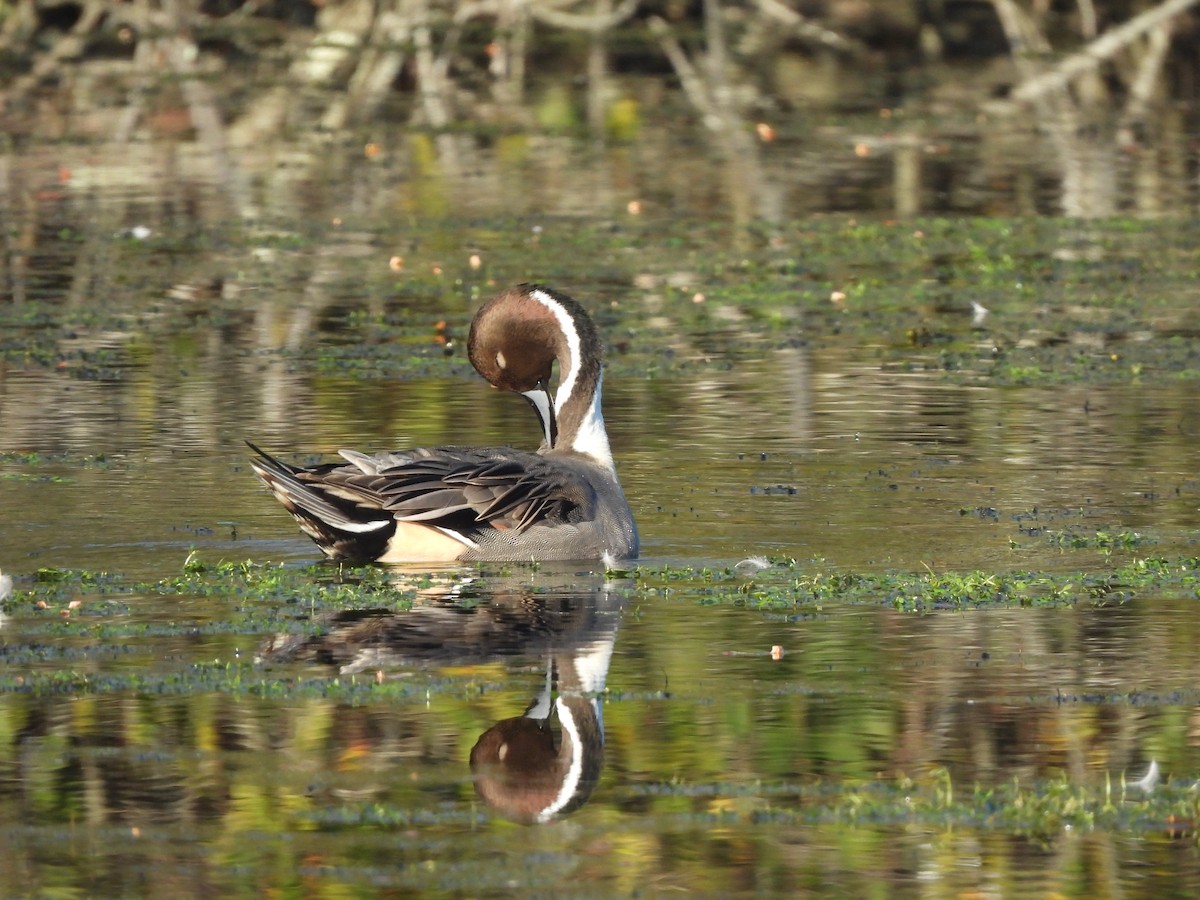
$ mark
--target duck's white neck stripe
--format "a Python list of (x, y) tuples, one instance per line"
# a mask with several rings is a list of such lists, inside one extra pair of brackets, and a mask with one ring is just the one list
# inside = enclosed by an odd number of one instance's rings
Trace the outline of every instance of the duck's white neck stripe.
[[(543, 290), (536, 289), (530, 292), (531, 297), (544, 305), (554, 315), (567, 342), (570, 363), (566, 371), (561, 373), (561, 380), (555, 399), (555, 412), (561, 424), (561, 411), (574, 391), (581, 362), (581, 341), (573, 319), (564, 306)], [(575, 435), (571, 449), (577, 452), (589, 455), (608, 468), (613, 470), (614, 464), (601, 410), (601, 384), (598, 378), (590, 409)]]
[[(556, 701), (560, 725), (571, 743), (571, 756), (568, 768), (559, 792), (552, 802), (538, 814), (538, 821), (544, 823), (550, 819), (574, 797), (583, 773), (583, 746), (580, 733), (572, 711), (560, 696)], [(593, 699), (592, 704), (598, 706), (598, 701)]]
[(574, 390), (581, 359), (581, 344), (579, 335), (572, 318), (566, 309), (554, 297), (539, 289), (531, 291), (531, 296), (551, 311), (567, 341), (570, 364), (565, 372), (561, 372), (561, 380), (555, 401), (555, 413), (560, 414), (565, 403)]

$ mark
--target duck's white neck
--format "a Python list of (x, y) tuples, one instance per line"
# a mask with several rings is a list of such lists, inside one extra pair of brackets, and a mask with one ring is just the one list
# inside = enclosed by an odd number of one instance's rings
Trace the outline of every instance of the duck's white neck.
[[(598, 354), (598, 347), (585, 347), (573, 316), (558, 300), (543, 290), (535, 289), (530, 295), (553, 313), (566, 342), (566, 358), (559, 357), (561, 377), (554, 404), (560, 439), (556, 445), (557, 449), (568, 449), (591, 456), (598, 462), (611, 470), (614, 466), (601, 408), (601, 376), (598, 365), (591, 369), (594, 374), (593, 378), (581, 377), (584, 367), (584, 353)], [(590, 390), (590, 405), (586, 397), (574, 398), (577, 391), (585, 394)]]
[[(571, 449), (591, 456), (610, 470), (615, 469), (601, 408), (601, 385), (598, 379), (590, 409), (580, 423), (571, 440)], [(561, 401), (556, 403), (556, 412), (561, 409)]]

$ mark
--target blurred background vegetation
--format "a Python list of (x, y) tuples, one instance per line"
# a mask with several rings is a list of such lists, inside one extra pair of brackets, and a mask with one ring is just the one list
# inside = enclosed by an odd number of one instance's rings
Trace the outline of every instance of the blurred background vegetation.
[(896, 213), (911, 214), (930, 206), (921, 196), (921, 176), (950, 141), (977, 140), (991, 156), (1012, 156), (1012, 137), (1035, 134), (1064, 188), (1060, 211), (1081, 216), (1106, 215), (1147, 201), (1121, 199), (1121, 183), (1160, 179), (1170, 155), (1177, 170), (1189, 165), (1179, 150), (1181, 137), (1195, 133), (1197, 15), (1194, 0), (703, 0), (479, 0), (459, 3), (434, 0), (168, 0), (144, 2), (22, 0), (0, 4), (0, 115), (10, 147), (29, 139), (63, 138), (124, 143), (141, 139), (195, 142), (204, 152), (239, 211), (246, 212), (246, 178), (284, 161), (251, 152), (284, 140), (321, 146), (334, 136), (359, 139), (367, 158), (387, 151), (379, 126), (400, 125), (425, 142), (414, 153), (452, 177), (472, 168), (472, 153), (512, 134), (566, 135), (603, 143), (644, 145), (649, 132), (670, 124), (673, 140), (700, 146), (723, 163), (724, 192), (736, 219), (778, 221), (793, 211), (779, 168), (802, 154), (805, 141), (846, 125), (845, 117), (864, 113), (878, 125), (842, 136), (857, 156), (893, 159)]

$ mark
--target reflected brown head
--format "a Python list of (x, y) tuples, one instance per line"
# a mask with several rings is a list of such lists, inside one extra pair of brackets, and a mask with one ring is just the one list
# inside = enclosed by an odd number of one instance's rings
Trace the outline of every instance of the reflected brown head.
[(500, 721), (483, 733), (471, 751), (469, 763), (473, 773), (476, 792), (487, 804), (509, 818), (527, 824), (536, 822), (540, 813), (552, 804), (562, 786), (564, 770), (553, 735), (544, 720), (536, 720), (521, 716)]

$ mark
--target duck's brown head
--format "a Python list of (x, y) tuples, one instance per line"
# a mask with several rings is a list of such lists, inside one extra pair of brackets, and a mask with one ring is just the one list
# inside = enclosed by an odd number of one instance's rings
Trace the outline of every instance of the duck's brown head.
[[(483, 304), (473, 319), (468, 340), (468, 355), (474, 367), (494, 387), (523, 394), (538, 412), (550, 448), (558, 445), (560, 424), (565, 439), (572, 441), (581, 424), (588, 419), (598, 394), (601, 370), (601, 346), (593, 323), (584, 308), (571, 298), (536, 284), (522, 284), (503, 291)], [(560, 373), (559, 397), (556, 403), (549, 389), (554, 361), (558, 361)]]

